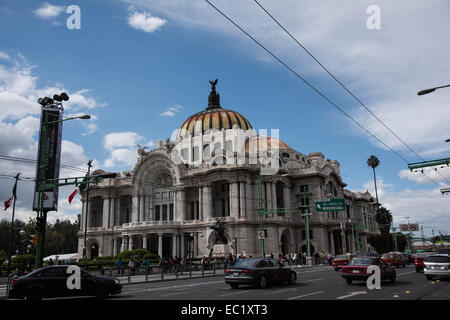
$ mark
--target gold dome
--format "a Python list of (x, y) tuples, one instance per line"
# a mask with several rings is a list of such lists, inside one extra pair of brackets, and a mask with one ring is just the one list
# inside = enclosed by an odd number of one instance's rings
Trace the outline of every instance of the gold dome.
[(208, 106), (205, 110), (195, 114), (188, 118), (180, 127), (176, 136), (183, 138), (189, 136), (193, 136), (205, 133), (207, 130), (214, 129), (220, 130), (223, 129), (232, 129), (234, 125), (243, 130), (251, 129), (252, 127), (247, 119), (237, 112), (221, 108), (220, 103), (220, 96), (215, 90), (215, 86), (217, 83), (217, 78), (214, 82), (210, 81), (212, 87), (211, 92), (208, 98)]
[(184, 137), (202, 134), (211, 129), (215, 129), (219, 130), (223, 129), (232, 129), (234, 125), (244, 130), (251, 129), (252, 127), (247, 119), (237, 112), (220, 108), (213, 108), (194, 114), (186, 120), (178, 130), (178, 137)]

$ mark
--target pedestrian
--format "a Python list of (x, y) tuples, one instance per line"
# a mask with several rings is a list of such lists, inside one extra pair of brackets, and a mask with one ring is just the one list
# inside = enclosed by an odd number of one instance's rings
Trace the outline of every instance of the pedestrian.
[(128, 264), (129, 272), (131, 272), (134, 276), (134, 270), (135, 272), (134, 267), (134, 260), (132, 259), (131, 258)]
[(52, 259), (51, 257), (48, 262), (48, 266), (49, 264), (50, 266), (54, 264), (53, 260)]
[(116, 262), (116, 269), (117, 267), (118, 276), (122, 274), (121, 263), (121, 259), (117, 259)]
[(147, 271), (147, 274), (150, 274), (150, 263), (146, 257), (142, 263), (143, 269), (144, 267)]
[(102, 260), (99, 260), (99, 262), (97, 266), (97, 267), (99, 270), (102, 276), (103, 274), (104, 276), (104, 270), (102, 262)]

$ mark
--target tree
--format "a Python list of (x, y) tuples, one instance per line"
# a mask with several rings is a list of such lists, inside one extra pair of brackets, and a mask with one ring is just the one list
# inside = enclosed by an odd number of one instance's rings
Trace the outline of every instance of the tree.
[(373, 170), (374, 177), (374, 181), (376, 197), (377, 204), (378, 206), (379, 200), (378, 202), (378, 197), (376, 181), (376, 176), (375, 169), (380, 163), (379, 159), (374, 155), (371, 155), (367, 161), (368, 166), (372, 168)]
[(376, 214), (376, 221), (378, 225), (382, 226), (381, 233), (384, 234), (389, 234), (390, 228), (392, 221), (393, 220), (392, 215), (389, 210), (383, 207), (380, 207)]

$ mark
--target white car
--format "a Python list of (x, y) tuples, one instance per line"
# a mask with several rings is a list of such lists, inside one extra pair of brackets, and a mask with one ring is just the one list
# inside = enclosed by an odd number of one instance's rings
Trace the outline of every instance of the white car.
[(424, 261), (424, 273), (427, 279), (431, 280), (435, 277), (450, 277), (450, 258), (449, 254), (433, 254), (426, 257)]

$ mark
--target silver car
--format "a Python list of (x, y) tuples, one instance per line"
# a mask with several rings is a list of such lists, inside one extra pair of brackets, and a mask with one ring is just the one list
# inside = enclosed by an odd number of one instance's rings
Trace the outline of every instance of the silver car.
[(424, 261), (424, 273), (427, 279), (431, 280), (435, 277), (450, 277), (450, 258), (449, 254), (433, 254), (426, 257)]

